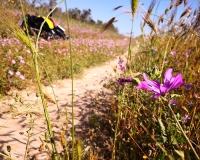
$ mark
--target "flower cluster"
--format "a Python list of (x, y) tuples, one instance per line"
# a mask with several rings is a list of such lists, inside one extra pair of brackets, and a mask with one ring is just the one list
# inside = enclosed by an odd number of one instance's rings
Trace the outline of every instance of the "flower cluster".
[(123, 65), (124, 61), (120, 56), (119, 58), (119, 62), (118, 60), (119, 68), (122, 72), (123, 71), (126, 70), (126, 66)]
[[(24, 74), (23, 76), (19, 70), (18, 72), (18, 67), (14, 65), (17, 65), (17, 61), (18, 61), (23, 64), (25, 63), (24, 58), (22, 56), (18, 56), (18, 60), (12, 59), (11, 61), (12, 65), (12, 69), (9, 69), (8, 72), (9, 75), (12, 76), (16, 75), (17, 76), (22, 80), (24, 80), (25, 79)], [(10, 59), (12, 58), (8, 55), (5, 56), (9, 59)], [(8, 81), (10, 82), (11, 80), (9, 77)], [(16, 71), (13, 71), (14, 70)]]

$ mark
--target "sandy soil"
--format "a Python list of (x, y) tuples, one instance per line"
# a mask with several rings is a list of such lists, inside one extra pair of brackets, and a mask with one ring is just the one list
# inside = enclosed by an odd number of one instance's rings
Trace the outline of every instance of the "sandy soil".
[[(39, 152), (39, 149), (42, 143), (39, 138), (40, 136), (44, 141), (44, 133), (46, 132), (46, 128), (44, 116), (40, 98), (36, 96), (38, 92), (31, 85), (28, 89), (21, 91), (14, 91), (10, 92), (10, 96), (6, 97), (1, 100), (0, 115), (0, 152), (8, 154), (7, 149), (7, 145), (11, 146), (11, 155), (13, 159), (20, 160), (24, 159), (25, 150), (27, 141), (27, 132), (30, 128), (30, 116), (24, 113), (32, 113), (34, 119), (35, 119), (29, 148), (28, 157), (33, 157), (34, 155), (37, 160), (43, 160), (47, 158), (46, 152)], [(89, 113), (91, 109), (91, 97), (94, 97), (97, 93), (102, 92), (111, 92), (103, 88), (101, 81), (106, 77), (111, 77), (116, 74), (113, 69), (116, 68), (118, 61), (118, 57), (116, 59), (110, 62), (105, 63), (104, 65), (85, 70), (84, 75), (81, 79), (75, 79), (74, 84), (74, 99), (75, 105), (74, 109), (75, 113), (75, 128), (78, 133), (79, 129), (80, 131), (83, 124), (87, 119)], [(64, 80), (60, 80), (54, 83), (53, 86), (57, 101), (62, 114), (62, 118), (65, 118), (64, 112), (67, 108), (69, 120), (67, 124), (63, 124), (64, 128), (69, 130), (71, 119), (71, 79), (66, 79)], [(48, 87), (43, 87), (44, 92), (46, 96), (51, 122), (54, 125), (53, 130), (55, 134), (55, 138), (59, 139), (60, 135), (60, 131), (61, 125), (57, 112), (57, 106), (53, 102), (53, 95), (51, 87), (47, 86)], [(60, 144), (58, 141), (57, 146), (58, 151), (62, 149)], [(70, 138), (70, 136), (66, 134), (66, 139)], [(23, 102), (22, 105), (19, 101)]]

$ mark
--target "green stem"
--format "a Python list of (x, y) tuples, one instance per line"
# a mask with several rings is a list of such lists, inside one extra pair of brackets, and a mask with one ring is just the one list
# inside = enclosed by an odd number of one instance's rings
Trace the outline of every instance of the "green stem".
[(64, 130), (62, 117), (61, 114), (61, 110), (59, 106), (58, 105), (58, 104), (55, 92), (53, 88), (52, 82), (50, 78), (48, 73), (45, 67), (41, 58), (39, 56), (39, 59), (42, 65), (47, 76), (49, 82), (52, 89), (53, 97), (54, 95), (54, 100), (56, 104), (58, 112), (58, 116), (59, 116), (60, 123), (62, 130)]
[(31, 126), (30, 129), (26, 132), (28, 133), (28, 137), (26, 147), (24, 158), (24, 160), (28, 159), (27, 158), (28, 148), (30, 144), (30, 140), (33, 127), (34, 122), (32, 118), (32, 115), (30, 115), (31, 120), (30, 124), (31, 122)]
[[(29, 46), (32, 53), (32, 58), (34, 63), (34, 67), (36, 72), (36, 78), (39, 90), (41, 97), (43, 108), (46, 120), (48, 132), (49, 132), (50, 140), (50, 142), (52, 146), (53, 156), (54, 160), (58, 160), (58, 156), (56, 148), (54, 136), (51, 125), (49, 114), (47, 108), (47, 104), (45, 100), (43, 90), (42, 88), (40, 75), (39, 70), (38, 59), (39, 55), (38, 50), (38, 42), (40, 33), (39, 34), (36, 41), (35, 46), (32, 45), (29, 35), (28, 36), (28, 42), (30, 43), (25, 45)], [(21, 8), (21, 9), (23, 13), (23, 17), (25, 18), (22, 2), (22, 0), (20, 0)], [(41, 32), (42, 27), (44, 23), (43, 23), (40, 29), (40, 32)], [(57, 7), (63, 0), (56, 6)], [(27, 29), (27, 24), (26, 26), (26, 31)]]
[(50, 120), (49, 115), (47, 108), (47, 104), (45, 100), (43, 91), (42, 86), (40, 80), (41, 80), (39, 72), (38, 60), (37, 56), (38, 58), (38, 52), (35, 52), (35, 54), (33, 54), (33, 59), (36, 72), (36, 78), (39, 90), (41, 97), (43, 108), (47, 124), (47, 127), (49, 132), (50, 140), (52, 147), (53, 152), (53, 156), (55, 160), (58, 160), (58, 156), (57, 154), (55, 142), (54, 135), (52, 129)]
[[(52, 146), (53, 154), (54, 159), (57, 160), (58, 160), (58, 156), (55, 143), (54, 135), (52, 129), (50, 120), (49, 115), (47, 108), (47, 104), (45, 100), (44, 95), (42, 88), (42, 86), (40, 80), (41, 80), (39, 72), (38, 61), (38, 47), (39, 37), (43, 26), (45, 22), (45, 19), (40, 28), (40, 30), (36, 41), (35, 50), (35, 56), (33, 53), (34, 64), (36, 72), (36, 77), (40, 93), (42, 101), (44, 111), (47, 124), (47, 126), (49, 133), (50, 138), (50, 142)], [(47, 18), (48, 18), (52, 11), (53, 13), (54, 9), (58, 7), (58, 5), (62, 3), (64, 1), (62, 0), (61, 0), (47, 16)]]
[(200, 160), (200, 159), (193, 146), (192, 145), (192, 144), (187, 136), (181, 126), (179, 122), (176, 117), (176, 116), (173, 111), (173, 110), (170, 105), (169, 103), (168, 106), (171, 111), (175, 121), (176, 121), (177, 124), (182, 133), (187, 141), (189, 145), (193, 151), (197, 159)]
[(167, 43), (166, 48), (164, 54), (163, 60), (161, 68), (161, 72), (160, 73), (164, 72), (163, 71), (164, 66), (167, 54), (167, 50), (169, 45), (170, 39), (169, 39)]
[(70, 29), (69, 20), (69, 16), (67, 7), (67, 3), (66, 0), (65, 1), (66, 12), (67, 24), (68, 30), (68, 34), (70, 38), (69, 39), (70, 58), (70, 63), (71, 73), (71, 77), (72, 83), (71, 81), (72, 93), (72, 98), (71, 96), (72, 100), (71, 98), (72, 104), (72, 160), (74, 160), (74, 152), (75, 148), (74, 147), (75, 143), (74, 136), (75, 138), (75, 133), (74, 118), (74, 78), (73, 63), (73, 58), (72, 47), (71, 38)]
[(132, 35), (133, 30), (134, 16), (132, 19), (132, 23), (131, 30), (129, 43), (128, 52), (127, 64), (129, 67), (127, 68), (130, 68), (129, 62), (130, 63), (129, 61), (131, 61), (131, 49)]

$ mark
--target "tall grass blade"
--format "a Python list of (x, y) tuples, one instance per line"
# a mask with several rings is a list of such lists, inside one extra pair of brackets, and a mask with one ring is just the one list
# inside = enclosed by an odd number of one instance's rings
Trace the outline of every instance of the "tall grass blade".
[(180, 17), (181, 18), (187, 14), (191, 12), (191, 7), (187, 7), (183, 12)]
[(112, 10), (116, 10), (124, 6), (119, 6), (117, 7), (116, 7)]
[[(75, 132), (74, 117), (74, 76), (73, 63), (73, 59), (72, 44), (71, 39), (69, 39), (69, 43), (70, 57), (70, 61), (71, 77), (72, 82), (71, 85), (72, 89), (71, 96), (72, 94), (71, 98), (73, 99), (71, 99), (72, 105), (72, 160), (74, 160), (75, 152)], [(68, 11), (67, 4), (66, 0), (65, 0), (66, 16), (67, 20), (68, 32), (69, 37), (71, 37), (70, 29), (69, 16)]]
[(103, 28), (101, 32), (102, 33), (107, 29), (109, 28), (109, 25), (110, 27), (115, 20), (115, 17), (114, 17), (110, 19)]

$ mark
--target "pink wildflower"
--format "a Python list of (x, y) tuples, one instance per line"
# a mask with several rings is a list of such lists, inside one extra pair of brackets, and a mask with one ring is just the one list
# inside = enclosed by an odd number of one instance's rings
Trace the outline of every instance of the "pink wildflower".
[(8, 72), (10, 75), (14, 75), (14, 72), (10, 70)]
[(20, 79), (24, 80), (26, 78), (22, 75), (20, 75)]
[(174, 55), (177, 53), (175, 51), (170, 51), (172, 52), (169, 54)]
[(16, 61), (14, 59), (10, 62), (12, 62), (12, 64), (16, 64)]
[(14, 74), (18, 75), (22, 74), (18, 71)]

